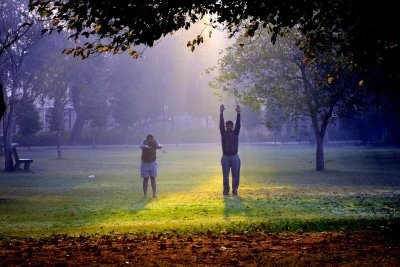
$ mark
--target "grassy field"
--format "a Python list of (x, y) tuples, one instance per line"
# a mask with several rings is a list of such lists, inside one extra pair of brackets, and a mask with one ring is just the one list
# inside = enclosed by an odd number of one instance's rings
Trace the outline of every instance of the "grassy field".
[[(216, 144), (165, 146), (165, 153), (159, 151), (158, 199), (143, 199), (141, 179), (139, 175), (140, 149), (136, 147), (107, 147), (89, 148), (63, 147), (63, 159), (57, 159), (55, 148), (33, 148), (29, 151), (23, 148), (18, 149), (20, 156), (34, 159), (31, 172), (0, 173), (0, 236), (36, 237), (57, 234), (77, 235), (170, 232), (186, 233), (201, 232), (241, 232), (263, 230), (273, 231), (296, 230), (315, 231), (389, 227), (400, 224), (400, 149), (387, 148), (373, 149), (358, 147), (325, 147), (326, 172), (315, 172), (314, 148), (309, 146), (282, 146), (241, 144), (240, 151), (242, 162), (241, 183), (238, 197), (223, 197), (220, 161), (220, 146)], [(0, 157), (0, 161), (4, 162), (4, 157)]]

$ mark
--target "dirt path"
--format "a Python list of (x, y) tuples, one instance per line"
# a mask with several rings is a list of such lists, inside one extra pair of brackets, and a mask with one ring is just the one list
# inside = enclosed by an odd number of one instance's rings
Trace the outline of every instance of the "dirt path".
[(400, 266), (400, 242), (398, 233), (377, 231), (359, 231), (357, 232), (285, 233), (255, 233), (239, 235), (222, 234), (217, 236), (212, 234), (184, 236), (176, 235), (156, 235), (144, 237), (136, 236), (118, 236), (79, 237), (57, 236), (40, 240), (28, 239), (0, 239), (0, 266), (128, 266), (245, 266), (381, 266)]

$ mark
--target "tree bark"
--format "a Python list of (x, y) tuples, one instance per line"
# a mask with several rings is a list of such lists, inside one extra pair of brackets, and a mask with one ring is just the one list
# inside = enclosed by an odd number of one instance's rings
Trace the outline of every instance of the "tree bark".
[(31, 141), (30, 136), (27, 136), (27, 145), (29, 152), (31, 149), (31, 143), (30, 145)]
[(128, 148), (128, 139), (129, 129), (128, 127), (124, 127), (124, 136), (125, 142), (124, 140), (125, 144), (125, 148)]
[(323, 171), (325, 168), (323, 143), (323, 138), (319, 133), (316, 137), (316, 170), (319, 171)]
[(77, 144), (81, 143), (81, 135), (85, 122), (85, 117), (82, 111), (81, 100), (81, 93), (78, 87), (72, 87), (71, 90), (71, 97), (72, 101), (76, 114), (76, 119), (73, 125), (69, 139), (68, 143), (71, 145)]
[(4, 171), (9, 172), (14, 171), (14, 165), (12, 155), (12, 141), (14, 125), (13, 114), (13, 107), (11, 106), (10, 105), (8, 110), (5, 114), (3, 118), (3, 129), (4, 137), (3, 135), (4, 148), (5, 162), (5, 166)]
[(14, 165), (12, 155), (12, 150), (11, 143), (5, 140), (7, 140), (8, 139), (7, 134), (5, 134), (3, 140), (4, 138), (4, 150), (5, 162), (5, 166), (4, 170), (7, 172), (11, 172), (14, 171)]
[(59, 141), (57, 144), (57, 153), (58, 159), (61, 159), (61, 147)]
[(299, 67), (301, 71), (306, 97), (306, 101), (307, 107), (310, 117), (314, 131), (316, 142), (316, 171), (323, 171), (325, 168), (324, 158), (323, 141), (326, 132), (328, 121), (332, 114), (333, 105), (330, 106), (330, 110), (327, 115), (323, 116), (321, 123), (319, 125), (318, 114), (318, 98), (314, 95), (312, 93), (310, 89), (311, 85), (308, 80), (305, 70), (305, 64), (301, 64)]
[(314, 130), (316, 145), (316, 170), (318, 171), (322, 171), (325, 169), (324, 158), (323, 140), (325, 131), (322, 131), (319, 126), (318, 123), (316, 114), (313, 113), (311, 117), (312, 122)]
[(0, 120), (2, 119), (5, 113), (6, 109), (6, 105), (4, 99), (3, 90), (3, 86), (0, 82)]
[(58, 159), (61, 159), (62, 155), (61, 154), (61, 138), (62, 134), (60, 130), (56, 131), (55, 135), (56, 139), (57, 156)]
[(85, 121), (83, 117), (80, 113), (77, 112), (76, 120), (74, 124), (70, 135), (69, 142), (70, 145), (79, 144), (81, 141), (81, 135)]
[(95, 128), (92, 124), (91, 127), (91, 136), (92, 148), (95, 149), (96, 149), (96, 138), (95, 133), (96, 135), (95, 130)]

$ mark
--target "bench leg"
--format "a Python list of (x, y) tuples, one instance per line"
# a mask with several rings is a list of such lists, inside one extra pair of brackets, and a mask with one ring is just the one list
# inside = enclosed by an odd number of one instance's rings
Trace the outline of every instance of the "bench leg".
[(20, 162), (17, 162), (14, 167), (14, 170), (18, 170), (20, 167)]
[(30, 163), (28, 162), (27, 161), (24, 165), (24, 170), (29, 170), (30, 166)]

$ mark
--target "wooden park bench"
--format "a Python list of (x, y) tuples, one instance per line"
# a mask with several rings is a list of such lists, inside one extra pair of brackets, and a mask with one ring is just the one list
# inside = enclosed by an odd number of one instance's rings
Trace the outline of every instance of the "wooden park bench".
[(15, 159), (15, 163), (14, 168), (16, 170), (20, 169), (20, 166), (23, 162), (24, 164), (24, 170), (29, 170), (30, 166), (30, 164), (34, 161), (31, 159), (27, 159), (19, 158), (19, 156), (16, 148), (14, 147), (13, 146), (12, 151), (13, 155)]

